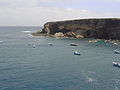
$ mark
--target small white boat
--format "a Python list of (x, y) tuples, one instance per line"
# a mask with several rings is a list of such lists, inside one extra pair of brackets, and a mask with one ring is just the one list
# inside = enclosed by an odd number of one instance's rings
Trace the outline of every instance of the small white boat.
[(70, 43), (71, 46), (78, 46), (78, 45), (74, 43)]
[(120, 67), (120, 63), (115, 62), (111, 62), (113, 63), (113, 67), (114, 66)]
[(76, 52), (75, 50), (74, 55), (82, 55), (77, 51)]
[(49, 46), (53, 46), (53, 43), (49, 43), (48, 42)]
[(113, 51), (117, 54), (120, 54), (120, 51), (116, 50)]
[(37, 46), (35, 44), (31, 47), (35, 48)]

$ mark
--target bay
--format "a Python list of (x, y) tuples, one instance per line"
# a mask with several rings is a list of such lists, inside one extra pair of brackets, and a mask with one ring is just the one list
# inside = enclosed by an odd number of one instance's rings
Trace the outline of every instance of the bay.
[[(33, 36), (32, 37), (30, 33), (41, 29), (41, 27), (25, 27), (23, 26), (19, 27), (15, 26), (17, 27), (0, 27), (0, 90), (119, 90), (120, 88), (120, 68), (114, 67), (112, 64), (113, 61), (120, 62), (120, 55), (118, 55), (114, 54), (114, 50), (120, 48), (120, 45), (116, 45), (109, 43), (102, 42), (92, 43), (87, 42), (92, 39), (75, 39), (61, 38), (57, 38)], [(81, 56), (74, 55), (74, 51), (76, 51), (76, 50), (80, 52)], [(77, 47), (73, 47), (69, 45), (71, 43), (77, 43), (78, 45)], [(53, 46), (49, 46), (48, 42), (49, 43), (53, 43)], [(33, 45), (35, 45), (35, 48), (33, 48)]]

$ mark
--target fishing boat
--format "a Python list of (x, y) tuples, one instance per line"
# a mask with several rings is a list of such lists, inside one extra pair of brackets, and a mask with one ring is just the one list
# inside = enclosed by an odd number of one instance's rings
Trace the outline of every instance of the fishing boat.
[(114, 50), (115, 54), (120, 54), (120, 51), (116, 50)]
[(70, 43), (71, 46), (78, 46), (78, 45), (74, 43)]
[(113, 67), (114, 66), (120, 67), (120, 63), (115, 62), (111, 62), (113, 63)]
[(74, 55), (82, 55), (77, 51), (76, 52), (75, 50)]

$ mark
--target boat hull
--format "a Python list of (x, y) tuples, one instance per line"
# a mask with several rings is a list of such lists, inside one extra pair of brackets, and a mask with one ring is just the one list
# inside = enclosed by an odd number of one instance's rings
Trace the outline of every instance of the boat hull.
[(79, 46), (77, 44), (73, 43), (69, 44), (72, 46)]
[(81, 55), (79, 52), (75, 51), (74, 54), (75, 55)]
[(115, 54), (120, 54), (120, 51), (116, 50), (115, 51), (114, 50)]
[(120, 63), (113, 62), (113, 66), (120, 67)]

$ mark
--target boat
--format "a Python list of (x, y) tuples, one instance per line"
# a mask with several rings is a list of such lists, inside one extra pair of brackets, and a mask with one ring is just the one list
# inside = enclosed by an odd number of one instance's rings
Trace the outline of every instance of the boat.
[(78, 46), (78, 45), (74, 43), (70, 43), (71, 46)]
[(74, 55), (82, 55), (77, 51), (76, 52), (75, 50)]
[(120, 51), (116, 50), (114, 50), (115, 54), (120, 54)]
[(111, 62), (113, 63), (113, 67), (114, 66), (120, 67), (120, 63), (115, 62)]
[(37, 46), (35, 44), (31, 47), (35, 48)]
[(53, 43), (49, 43), (48, 42), (49, 46), (53, 46)]

